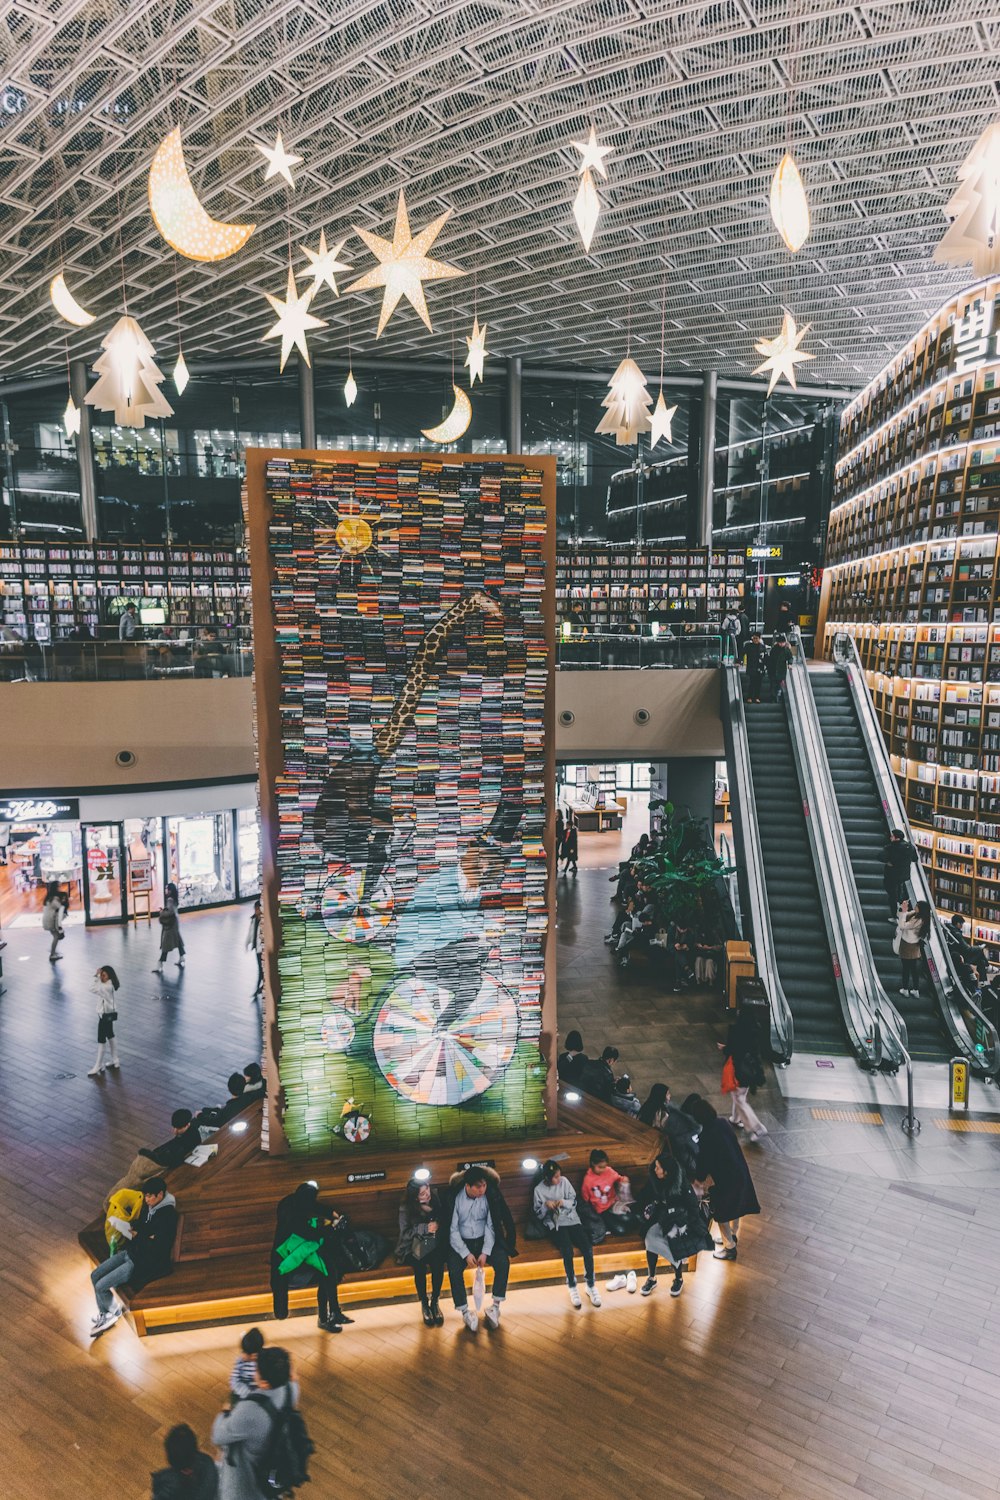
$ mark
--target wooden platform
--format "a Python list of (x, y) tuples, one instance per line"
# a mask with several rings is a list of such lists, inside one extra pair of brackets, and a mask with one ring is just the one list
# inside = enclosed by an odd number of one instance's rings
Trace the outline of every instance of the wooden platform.
[[(323, 1198), (350, 1216), (355, 1227), (377, 1230), (395, 1247), (398, 1231), (398, 1205), (414, 1168), (428, 1166), (435, 1184), (444, 1186), (463, 1158), (461, 1147), (452, 1145), (426, 1152), (358, 1153), (356, 1158), (269, 1156), (259, 1148), (261, 1104), (257, 1102), (237, 1118), (247, 1129), (234, 1133), (231, 1123), (215, 1135), (220, 1151), (201, 1169), (185, 1165), (166, 1175), (180, 1214), (173, 1273), (135, 1294), (122, 1294), (138, 1335), (194, 1324), (266, 1317), (271, 1311), (269, 1260), (278, 1201), (305, 1179), (318, 1181)], [(533, 1169), (521, 1166), (526, 1158), (560, 1157), (565, 1172), (578, 1187), (593, 1148), (606, 1149), (613, 1166), (631, 1176), (637, 1193), (645, 1181), (648, 1164), (660, 1144), (658, 1134), (586, 1095), (570, 1102), (560, 1090), (558, 1128), (540, 1140), (507, 1142), (479, 1149), (463, 1159), (490, 1160), (501, 1176), (503, 1191), (518, 1227), (519, 1254), (511, 1263), (511, 1282), (543, 1282), (564, 1277), (562, 1262), (550, 1240), (528, 1241), (523, 1234)], [(396, 1265), (391, 1249), (382, 1265), (370, 1273), (349, 1273), (341, 1288), (344, 1304), (414, 1296), (410, 1269)], [(646, 1265), (640, 1239), (633, 1235), (609, 1238), (594, 1250), (598, 1265), (636, 1270)], [(80, 1232), (79, 1242), (95, 1265), (107, 1256), (103, 1213)], [(315, 1288), (291, 1291), (288, 1302), (292, 1312), (315, 1308)], [(350, 1175), (376, 1171), (387, 1174), (381, 1182), (350, 1182)]]

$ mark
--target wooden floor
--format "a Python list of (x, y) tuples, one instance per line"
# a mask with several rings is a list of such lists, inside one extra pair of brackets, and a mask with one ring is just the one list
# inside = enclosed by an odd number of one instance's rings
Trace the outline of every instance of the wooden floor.
[[(665, 1493), (683, 1500), (843, 1500), (847, 1497), (982, 1500), (1000, 1495), (996, 1416), (1000, 1394), (1000, 1203), (994, 1175), (977, 1188), (887, 1180), (800, 1161), (764, 1146), (750, 1160), (765, 1213), (744, 1227), (736, 1266), (704, 1259), (679, 1300), (671, 1301), (664, 1278), (651, 1299), (609, 1292), (602, 1309), (572, 1310), (563, 1287), (512, 1288), (499, 1334), (468, 1336), (450, 1308), (445, 1328), (425, 1330), (412, 1303), (363, 1308), (342, 1336), (320, 1335), (306, 1318), (264, 1328), (291, 1350), (317, 1452), (306, 1500), (447, 1500), (464, 1495), (554, 1500)], [(245, 911), (187, 919), (188, 968), (180, 984), (150, 975), (155, 939), (150, 933), (72, 932), (53, 975), (41, 933), (13, 929), (5, 956), (7, 992), (0, 1001), (0, 1195), (4, 1205), (0, 1434), (5, 1496), (35, 1500), (145, 1497), (166, 1429), (186, 1419), (204, 1436), (221, 1401), (241, 1328), (209, 1328), (139, 1341), (122, 1325), (92, 1347), (86, 1336), (92, 1310), (86, 1266), (74, 1236), (136, 1144), (162, 1138), (171, 1107), (222, 1099), (226, 1072), (252, 1057), (260, 1020), (249, 1000), (253, 962), (242, 950)], [(92, 1057), (89, 975), (104, 960), (123, 974), (122, 1076), (95, 1082), (84, 1075)], [(680, 1031), (704, 1057), (707, 1033), (687, 996)], [(654, 1047), (659, 1000), (651, 995), (641, 1012), (645, 1047)], [(676, 1092), (688, 1084), (674, 1033), (667, 1062)], [(608, 985), (610, 1015), (625, 1016), (631, 994)], [(600, 1023), (600, 996), (589, 991), (587, 1026)]]

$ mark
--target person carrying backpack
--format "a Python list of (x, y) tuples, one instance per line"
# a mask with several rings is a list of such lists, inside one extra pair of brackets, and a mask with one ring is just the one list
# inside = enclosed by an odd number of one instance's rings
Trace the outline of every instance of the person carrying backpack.
[(260, 1500), (261, 1496), (286, 1497), (308, 1481), (308, 1462), (314, 1448), (298, 1406), (299, 1387), (291, 1378), (290, 1357), (285, 1349), (268, 1346), (261, 1350), (257, 1362), (258, 1390), (215, 1418), (210, 1440), (224, 1452), (220, 1472), (219, 1500)]

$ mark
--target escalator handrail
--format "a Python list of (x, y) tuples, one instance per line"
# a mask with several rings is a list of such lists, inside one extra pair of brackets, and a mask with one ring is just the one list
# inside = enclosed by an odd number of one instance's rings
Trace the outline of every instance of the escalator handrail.
[[(910, 882), (915, 900), (927, 900), (932, 914), (931, 929), (927, 942), (927, 966), (945, 1028), (954, 1046), (968, 1059), (975, 1072), (982, 1076), (995, 1076), (1000, 1070), (1000, 1034), (960, 979), (938, 916), (924, 867), (919, 861), (914, 867)], [(885, 812), (888, 827), (902, 828), (912, 843), (912, 830), (867, 685), (867, 680), (853, 636), (846, 632), (836, 632), (833, 642), (833, 660), (837, 669), (843, 671), (850, 688), (868, 757), (876, 782), (876, 789)], [(970, 1014), (981, 1028), (985, 1041), (980, 1051), (965, 1018)]]
[[(906, 1040), (905, 1025), (875, 975), (840, 819), (833, 814), (836, 800), (804, 659), (796, 656), (788, 673), (785, 696), (793, 748), (814, 856), (823, 912), (846, 1029), (857, 1060), (868, 1069), (880, 1068), (884, 1060), (897, 1067), (903, 1060), (894, 1042), (900, 1034)], [(882, 1025), (886, 1015), (892, 1024)]]
[(794, 1043), (794, 1020), (778, 973), (766, 891), (763, 857), (758, 825), (740, 674), (737, 665), (728, 664), (723, 671), (730, 787), (730, 804), (735, 835), (738, 829), (741, 845), (740, 871), (747, 903), (740, 902), (745, 935), (747, 922), (758, 970), (765, 983), (770, 1004), (771, 1045), (775, 1062), (786, 1063), (792, 1058)]

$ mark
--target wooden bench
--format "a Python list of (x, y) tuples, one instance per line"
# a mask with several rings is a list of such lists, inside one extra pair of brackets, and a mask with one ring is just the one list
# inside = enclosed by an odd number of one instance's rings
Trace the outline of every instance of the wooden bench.
[[(383, 1264), (371, 1272), (350, 1273), (343, 1282), (340, 1299), (346, 1304), (414, 1297), (411, 1269), (396, 1265), (393, 1254), (398, 1233), (398, 1205), (415, 1167), (429, 1167), (434, 1185), (445, 1186), (461, 1160), (493, 1161), (518, 1229), (519, 1255), (511, 1262), (511, 1284), (562, 1280), (563, 1264), (551, 1241), (524, 1238), (533, 1171), (523, 1161), (554, 1156), (578, 1188), (594, 1147), (606, 1150), (613, 1165), (631, 1177), (636, 1194), (644, 1184), (649, 1161), (659, 1148), (659, 1134), (585, 1094), (571, 1101), (561, 1089), (557, 1127), (539, 1141), (506, 1141), (465, 1150), (459, 1145), (379, 1153), (361, 1147), (356, 1154), (270, 1157), (259, 1149), (261, 1103), (257, 1101), (237, 1119), (249, 1129), (233, 1133), (231, 1123), (217, 1132), (218, 1152), (202, 1169), (184, 1165), (166, 1175), (180, 1214), (173, 1273), (134, 1293), (124, 1288), (122, 1297), (138, 1335), (195, 1324), (266, 1318), (271, 1315), (270, 1258), (277, 1203), (305, 1179), (318, 1181), (323, 1200), (349, 1215), (355, 1227), (378, 1231), (392, 1246)], [(609, 1238), (594, 1250), (599, 1270), (645, 1268), (641, 1239), (635, 1234)], [(103, 1214), (82, 1229), (78, 1240), (95, 1265), (107, 1256)], [(289, 1292), (290, 1312), (315, 1309), (314, 1286)], [(349, 1173), (385, 1172), (384, 1181), (349, 1183)]]

